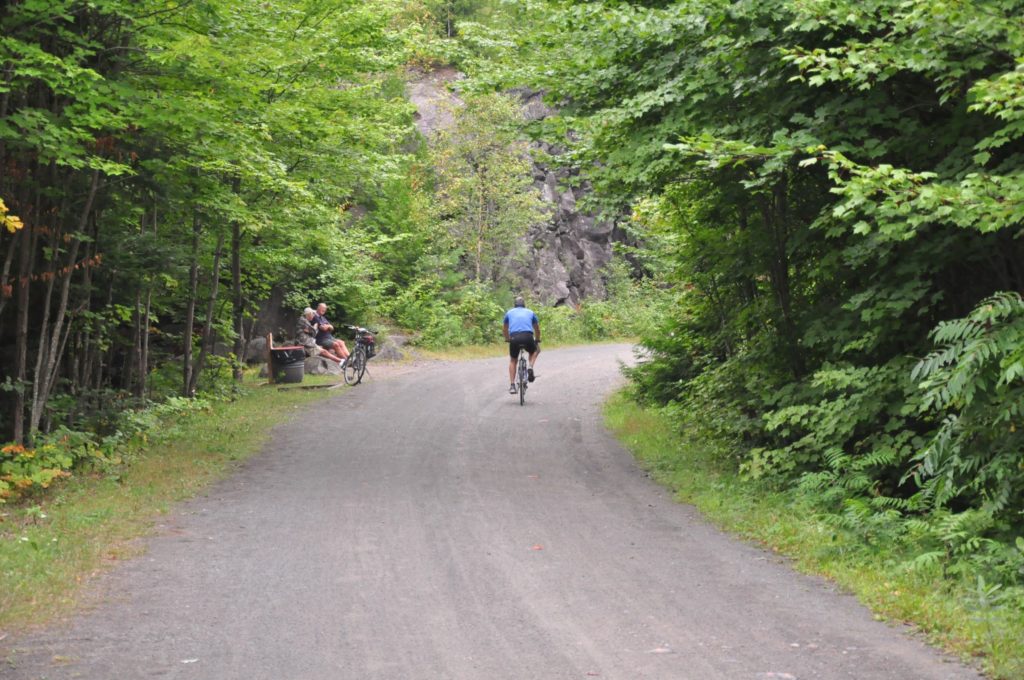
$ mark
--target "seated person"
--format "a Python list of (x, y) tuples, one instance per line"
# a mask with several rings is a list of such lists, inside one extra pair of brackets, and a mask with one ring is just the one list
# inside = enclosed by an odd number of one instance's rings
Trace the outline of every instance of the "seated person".
[(326, 303), (319, 303), (315, 314), (313, 318), (313, 324), (317, 326), (316, 342), (320, 347), (326, 349), (346, 360), (350, 354), (344, 341), (335, 338), (332, 334), (334, 327), (325, 316), (327, 309)]
[(313, 321), (316, 312), (311, 308), (307, 307), (299, 318), (296, 325), (295, 336), (296, 343), (302, 346), (307, 357), (312, 356), (322, 356), (330, 360), (340, 364), (343, 360), (330, 351), (320, 347), (316, 342), (317, 328)]

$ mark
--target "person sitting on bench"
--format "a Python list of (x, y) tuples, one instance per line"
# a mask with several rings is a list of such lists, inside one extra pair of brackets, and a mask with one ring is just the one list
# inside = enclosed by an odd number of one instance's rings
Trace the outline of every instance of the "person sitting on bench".
[(322, 356), (341, 365), (343, 359), (327, 349), (323, 348), (317, 344), (316, 339), (318, 329), (314, 323), (315, 311), (307, 306), (297, 321), (295, 333), (296, 344), (301, 345), (304, 349), (306, 356)]
[(336, 338), (332, 334), (334, 327), (325, 316), (327, 309), (326, 303), (320, 302), (312, 321), (312, 323), (317, 327), (316, 344), (338, 356), (347, 359), (349, 355), (349, 351), (344, 341)]

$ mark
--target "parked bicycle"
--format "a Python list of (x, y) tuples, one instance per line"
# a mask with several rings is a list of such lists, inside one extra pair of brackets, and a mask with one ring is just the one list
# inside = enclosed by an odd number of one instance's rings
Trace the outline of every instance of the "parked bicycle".
[(349, 385), (356, 385), (361, 382), (367, 369), (367, 361), (376, 355), (375, 331), (366, 328), (355, 326), (346, 326), (355, 334), (355, 345), (344, 365), (343, 374), (345, 383)]

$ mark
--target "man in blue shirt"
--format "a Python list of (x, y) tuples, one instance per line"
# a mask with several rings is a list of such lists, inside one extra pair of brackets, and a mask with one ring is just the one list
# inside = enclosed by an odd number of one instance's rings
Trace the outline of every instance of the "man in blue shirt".
[(525, 348), (529, 354), (528, 382), (533, 382), (535, 378), (534, 365), (540, 350), (541, 337), (538, 318), (533, 311), (525, 307), (525, 302), (522, 296), (516, 296), (515, 301), (515, 307), (509, 310), (505, 315), (503, 325), (503, 333), (505, 341), (509, 343), (510, 352), (509, 373), (511, 394), (517, 393), (515, 382), (516, 366), (520, 348)]

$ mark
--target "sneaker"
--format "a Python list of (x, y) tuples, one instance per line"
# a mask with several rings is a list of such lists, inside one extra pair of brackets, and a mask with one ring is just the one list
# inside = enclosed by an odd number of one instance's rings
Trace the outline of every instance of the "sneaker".
[(509, 393), (512, 394), (516, 394), (518, 391), (516, 386), (513, 382), (511, 385), (510, 383)]
[(528, 382), (532, 383), (533, 382), (535, 381), (535, 376), (533, 368), (529, 368), (528, 371)]

